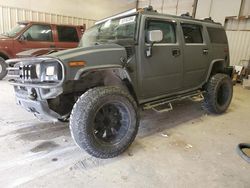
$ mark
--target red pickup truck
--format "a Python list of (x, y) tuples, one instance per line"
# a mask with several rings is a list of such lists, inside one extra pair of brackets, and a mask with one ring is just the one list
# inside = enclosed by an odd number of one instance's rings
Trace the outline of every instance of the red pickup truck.
[(81, 37), (85, 30), (85, 25), (80, 26), (66, 25), (59, 25), (46, 23), (36, 22), (22, 21), (24, 22), (18, 22), (18, 25), (8, 32), (4, 33), (0, 35), (0, 80), (6, 76), (7, 72), (6, 67), (5, 60), (12, 58), (16, 58), (19, 52), (25, 51), (33, 49), (43, 49), (39, 52), (45, 54), (47, 51), (56, 51), (70, 48), (74, 48), (78, 46), (78, 43)]

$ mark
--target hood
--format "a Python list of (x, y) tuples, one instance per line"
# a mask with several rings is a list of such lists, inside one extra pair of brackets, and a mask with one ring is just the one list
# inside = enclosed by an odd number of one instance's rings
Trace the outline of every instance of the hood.
[(52, 57), (60, 59), (65, 65), (69, 62), (74, 61), (85, 61), (87, 64), (87, 66), (92, 66), (110, 64), (121, 64), (121, 60), (120, 62), (121, 57), (126, 58), (126, 52), (125, 48), (117, 44), (101, 44), (103, 45), (99, 45), (88, 47), (80, 47), (68, 50), (66, 50), (54, 53), (47, 56), (48, 57)]
[(54, 53), (65, 49), (59, 48), (36, 48), (38, 49), (33, 49), (25, 51), (20, 52), (15, 55), (19, 58), (33, 57), (49, 54)]
[(9, 39), (11, 38), (2, 34), (0, 34), (0, 40), (3, 39)]

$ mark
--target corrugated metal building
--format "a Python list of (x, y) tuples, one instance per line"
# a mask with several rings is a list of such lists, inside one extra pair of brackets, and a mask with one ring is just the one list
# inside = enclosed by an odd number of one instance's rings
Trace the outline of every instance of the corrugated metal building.
[(193, 13), (194, 7), (194, 0), (139, 0), (138, 3), (138, 7), (141, 8), (147, 7), (148, 5), (152, 5), (157, 11), (161, 13), (165, 13), (175, 15), (180, 15), (188, 12), (191, 14)]
[(239, 16), (233, 17), (227, 17), (225, 23), (225, 28), (227, 32), (230, 48), (231, 64), (234, 65), (241, 65), (247, 61), (250, 61), (250, 0), (242, 0), (241, 4), (241, 8), (239, 12)]
[(244, 18), (228, 18), (226, 21), (225, 27), (226, 29), (230, 47), (231, 64), (234, 65), (240, 65), (246, 61), (250, 61), (250, 18), (246, 17)]
[(95, 23), (95, 20), (90, 20), (90, 19), (74, 17), (66, 15), (55, 14), (47, 12), (42, 12), (26, 9), (11, 7), (5, 6), (1, 6), (0, 4), (0, 33), (6, 32), (16, 25), (16, 22), (25, 20), (34, 21), (46, 22), (62, 24), (68, 24), (79, 25), (86, 24), (87, 28), (91, 26)]

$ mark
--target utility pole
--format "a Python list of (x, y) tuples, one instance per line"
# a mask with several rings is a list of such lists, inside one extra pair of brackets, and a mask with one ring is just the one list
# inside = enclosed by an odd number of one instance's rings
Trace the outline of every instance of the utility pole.
[(138, 10), (139, 6), (139, 0), (137, 0), (136, 3), (136, 10)]
[(193, 8), (192, 17), (195, 18), (197, 9), (198, 1), (199, 0), (194, 0)]

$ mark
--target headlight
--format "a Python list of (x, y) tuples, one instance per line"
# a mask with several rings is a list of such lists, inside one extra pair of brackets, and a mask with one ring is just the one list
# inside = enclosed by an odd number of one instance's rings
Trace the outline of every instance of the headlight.
[(55, 66), (50, 66), (46, 67), (46, 76), (53, 76), (55, 73)]
[(50, 60), (52, 61), (48, 61), (42, 62), (40, 65), (41, 67), (40, 71), (41, 69), (41, 74), (40, 78), (42, 82), (45, 81), (45, 82), (48, 81), (60, 81), (62, 78), (62, 68), (60, 64), (56, 61)]

